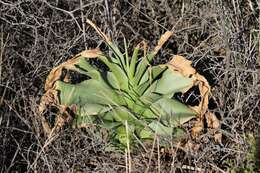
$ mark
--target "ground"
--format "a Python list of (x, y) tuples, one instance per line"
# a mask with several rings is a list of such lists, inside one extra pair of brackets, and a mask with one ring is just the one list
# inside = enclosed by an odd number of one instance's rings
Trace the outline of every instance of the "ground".
[(248, 153), (252, 153), (253, 143), (251, 139), (255, 139), (259, 131), (260, 125), (259, 106), (260, 98), (259, 67), (260, 63), (259, 56), (259, 29), (260, 24), (259, 15), (260, 5), (258, 0), (212, 0), (158, 0), (154, 1), (150, 0), (55, 0), (0, 0), (0, 135), (0, 172), (125, 172), (126, 168), (125, 155), (105, 150), (107, 143), (91, 129), (72, 129), (69, 125), (49, 139), (44, 132), (39, 117), (38, 107), (40, 99), (44, 92), (45, 79), (52, 68), (65, 61), (85, 49), (98, 48), (106, 48), (98, 35), (83, 21), (87, 18), (93, 21), (117, 43), (122, 46), (124, 37), (128, 41), (130, 48), (145, 40), (151, 48), (155, 46), (157, 41), (164, 32), (168, 30), (172, 31), (173, 35), (157, 56), (155, 64), (167, 62), (173, 54), (180, 54), (193, 62), (193, 66), (198, 72), (206, 77), (212, 88), (209, 108), (220, 120), (221, 126), (218, 130), (223, 134), (222, 142), (216, 142), (211, 131), (205, 130), (198, 138), (190, 140), (195, 148), (182, 149), (175, 145), (171, 154), (163, 152), (151, 151), (146, 153), (143, 151), (133, 152), (131, 156), (131, 172), (191, 172), (195, 169), (199, 172), (225, 172), (230, 171), (241, 172), (247, 169), (252, 172), (258, 171), (254, 165), (255, 155), (249, 157)]

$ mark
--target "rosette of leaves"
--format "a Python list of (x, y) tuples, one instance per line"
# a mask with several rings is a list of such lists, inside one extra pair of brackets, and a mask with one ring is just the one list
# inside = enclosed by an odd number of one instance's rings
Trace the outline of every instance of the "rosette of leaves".
[[(150, 140), (156, 136), (165, 137), (170, 137), (174, 136), (176, 132), (180, 132), (179, 126), (188, 121), (205, 113), (207, 107), (209, 87), (207, 81), (191, 67), (191, 62), (180, 56), (176, 56), (168, 63), (161, 65), (152, 66), (151, 63), (159, 50), (172, 34), (169, 30), (162, 36), (154, 50), (150, 52), (143, 48), (144, 55), (139, 59), (140, 45), (135, 47), (131, 56), (128, 53), (126, 42), (124, 53), (98, 28), (90, 21), (86, 21), (98, 32), (112, 51), (113, 55), (106, 55), (102, 52), (96, 49), (83, 51), (75, 57), (53, 69), (47, 79), (45, 87), (46, 92), (41, 101), (40, 107), (40, 111), (44, 112), (48, 105), (54, 105), (58, 107), (60, 111), (56, 118), (55, 127), (62, 126), (64, 119), (61, 112), (69, 114), (73, 114), (73, 127), (100, 127), (108, 129), (112, 143), (125, 147), (129, 144), (134, 144), (141, 141)], [(195, 107), (188, 106), (174, 99), (173, 97), (175, 93), (184, 93), (198, 83), (201, 95), (201, 101), (199, 105)], [(72, 84), (68, 79), (61, 79), (63, 70), (71, 70), (88, 77), (88, 79), (76, 84)], [(95, 66), (89, 63), (89, 58), (97, 58), (110, 69), (104, 72)], [(47, 120), (43, 116), (43, 124), (46, 131), (50, 133), (55, 128), (50, 126)]]

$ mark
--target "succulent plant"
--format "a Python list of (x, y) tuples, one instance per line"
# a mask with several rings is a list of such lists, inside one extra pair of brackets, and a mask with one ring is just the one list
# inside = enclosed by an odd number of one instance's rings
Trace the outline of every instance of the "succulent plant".
[[(156, 136), (168, 137), (172, 137), (180, 125), (205, 112), (207, 105), (207, 96), (209, 89), (208, 82), (191, 67), (191, 62), (180, 56), (174, 56), (170, 62), (165, 64), (152, 66), (151, 63), (159, 50), (172, 34), (169, 30), (162, 36), (154, 50), (149, 53), (144, 47), (144, 54), (140, 60), (139, 56), (141, 47), (140, 44), (134, 48), (131, 58), (125, 42), (125, 52), (121, 52), (119, 48), (97, 27), (92, 22), (88, 20), (88, 22), (101, 36), (112, 51), (113, 55), (106, 55), (97, 49), (84, 51), (68, 61), (53, 69), (47, 79), (45, 87), (47, 92), (42, 99), (40, 107), (41, 112), (46, 109), (46, 105), (56, 105), (59, 109), (68, 113), (68, 108), (73, 116), (73, 127), (88, 127), (95, 126), (109, 129), (110, 135), (112, 142), (124, 147), (128, 144), (133, 144), (142, 141), (152, 139)], [(191, 107), (184, 104), (173, 98), (174, 94), (179, 92), (183, 93), (199, 82), (200, 91), (203, 95), (199, 106), (195, 107)], [(73, 84), (67, 79), (61, 79), (63, 69), (75, 71), (90, 78), (79, 83)], [(108, 67), (109, 70), (103, 71), (93, 65), (89, 61), (90, 58), (96, 58)], [(45, 118), (44, 122), (45, 128), (50, 130)], [(207, 85), (208, 91), (204, 90)]]

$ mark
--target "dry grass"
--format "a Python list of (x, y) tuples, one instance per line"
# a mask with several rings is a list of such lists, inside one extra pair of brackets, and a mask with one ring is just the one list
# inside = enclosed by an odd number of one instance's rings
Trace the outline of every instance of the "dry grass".
[(49, 138), (44, 134), (39, 120), (37, 107), (43, 91), (45, 78), (52, 68), (86, 48), (105, 47), (92, 29), (83, 23), (85, 16), (94, 21), (115, 40), (118, 44), (122, 45), (124, 36), (132, 47), (144, 39), (151, 45), (155, 45), (158, 38), (167, 30), (173, 31), (174, 35), (160, 53), (155, 63), (167, 62), (171, 54), (181, 54), (192, 60), (195, 68), (208, 79), (213, 89), (210, 108), (221, 120), (221, 130), (224, 136), (221, 144), (215, 142), (211, 131), (206, 131), (198, 138), (192, 142), (196, 149), (181, 149), (177, 144), (173, 146), (174, 152), (167, 154), (161, 153), (156, 150), (146, 152), (140, 151), (131, 153), (131, 172), (189, 172), (224, 172), (228, 170), (227, 159), (232, 159), (237, 168), (243, 161), (249, 149), (249, 146), (243, 135), (249, 133), (257, 135), (260, 126), (259, 107), (260, 96), (259, 79), (259, 9), (259, 2), (249, 0), (215, 1), (205, 0), (197, 1), (169, 0), (161, 1), (143, 0), (139, 1), (79, 0), (59, 0), (55, 1), (43, 0), (20, 1), (0, 0), (0, 34), (1, 38), (0, 69), (0, 168), (1, 172), (126, 172), (126, 166), (125, 155), (104, 151), (107, 143), (100, 134), (91, 130), (78, 130), (67, 127), (53, 137)]

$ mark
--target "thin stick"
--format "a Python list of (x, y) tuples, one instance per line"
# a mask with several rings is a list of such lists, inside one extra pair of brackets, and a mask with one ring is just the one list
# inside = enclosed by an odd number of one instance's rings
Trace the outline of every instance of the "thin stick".
[(105, 42), (110, 43), (111, 42), (110, 38), (106, 36), (107, 35), (103, 33), (100, 28), (97, 27), (91, 20), (87, 19), (86, 21), (89, 25), (93, 27), (102, 38)]
[(37, 162), (39, 159), (41, 155), (41, 154), (45, 152), (45, 148), (53, 142), (59, 135), (60, 134), (55, 134), (57, 135), (52, 135), (48, 137), (48, 138), (45, 142), (43, 146), (42, 146), (40, 151), (38, 152), (36, 157), (31, 165), (30, 164), (29, 170), (32, 169), (33, 169), (33, 168), (37, 163)]
[[(1, 81), (2, 73), (2, 58), (4, 49), (4, 45), (3, 41), (4, 43), (3, 39), (4, 41), (3, 36), (3, 32), (1, 32), (0, 48), (0, 83), (2, 80)], [(1, 101), (0, 104), (1, 106)]]
[(85, 49), (87, 49), (87, 45), (85, 44), (87, 44), (86, 40), (86, 36), (85, 29), (86, 31), (85, 27), (85, 23), (83, 11), (83, 4), (82, 0), (80, 0), (80, 7), (81, 15), (82, 27), (83, 37), (84, 41)]
[(158, 25), (162, 28), (166, 30), (170, 30), (168, 29), (164, 26), (155, 20), (151, 17), (146, 14), (140, 10), (135, 6), (131, 3), (127, 1), (127, 3), (140, 13), (150, 20)]
[(152, 150), (149, 157), (148, 167), (146, 168), (145, 173), (148, 173), (150, 167), (151, 161), (153, 154), (154, 149), (157, 136), (155, 132), (154, 140), (153, 141)]
[(1, 77), (2, 79), (2, 68), (3, 56), (4, 50), (8, 41), (9, 35), (10, 34), (7, 35), (5, 43), (4, 40), (4, 35), (3, 31), (1, 31), (1, 35), (0, 48), (0, 83), (2, 81)]
[(130, 150), (129, 137), (128, 124), (126, 120), (125, 123), (126, 132), (127, 142), (127, 152), (128, 158), (127, 156), (128, 160), (128, 169), (129, 173), (131, 173), (131, 159)]
[(159, 138), (157, 138), (157, 146), (158, 160), (158, 173), (160, 173), (160, 169), (161, 171), (160, 166), (160, 151)]
[(79, 10), (95, 4), (103, 2), (101, 1), (103, 0), (98, 1), (95, 1), (92, 3), (87, 4), (79, 8), (73, 9), (75, 10), (69, 11), (65, 10), (52, 5), (45, 0), (43, 0), (44, 3), (51, 8), (62, 12), (68, 14), (74, 21), (80, 30), (82, 30), (82, 29), (75, 17), (73, 13)]
[(126, 167), (125, 165), (126, 171), (126, 173), (128, 173), (128, 153), (126, 148), (125, 151), (125, 161)]

